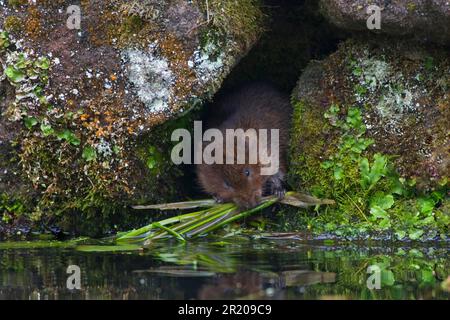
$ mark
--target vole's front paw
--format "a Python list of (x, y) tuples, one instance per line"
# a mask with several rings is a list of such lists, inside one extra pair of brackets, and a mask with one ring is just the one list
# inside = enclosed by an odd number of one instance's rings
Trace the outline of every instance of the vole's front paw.
[(280, 199), (284, 198), (284, 197), (286, 193), (286, 189), (282, 186), (278, 186), (273, 188), (273, 195), (277, 196)]
[(224, 200), (220, 197), (216, 195), (213, 196), (213, 197), (216, 202), (217, 203), (222, 204), (220, 203), (224, 203)]
[(274, 195), (278, 197), (280, 199), (284, 198), (285, 194), (286, 194), (286, 190), (285, 188), (282, 180), (276, 177), (272, 177), (269, 181), (269, 189), (270, 195)]

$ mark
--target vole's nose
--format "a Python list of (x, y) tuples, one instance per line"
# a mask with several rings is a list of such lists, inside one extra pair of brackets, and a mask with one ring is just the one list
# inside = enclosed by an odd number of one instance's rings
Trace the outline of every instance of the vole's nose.
[(250, 209), (255, 207), (260, 203), (261, 199), (261, 197), (256, 194), (248, 198), (240, 198), (234, 199), (234, 201), (240, 208), (245, 209)]

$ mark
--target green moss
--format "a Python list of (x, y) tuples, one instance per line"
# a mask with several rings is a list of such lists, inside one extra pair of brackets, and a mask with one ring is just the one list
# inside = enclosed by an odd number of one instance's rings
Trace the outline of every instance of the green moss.
[[(110, 75), (111, 80), (119, 84), (113, 93), (110, 89), (93, 95), (88, 104), (81, 106), (77, 98), (58, 99), (58, 105), (51, 105), (46, 96), (72, 95), (67, 92), (58, 92), (48, 80), (53, 67), (50, 58), (38, 55), (39, 50), (31, 50), (30, 45), (51, 40), (43, 31), (57, 20), (52, 13), (65, 2), (44, 0), (41, 6), (24, 6), (21, 10), (25, 35), (32, 41), (22, 46), (12, 46), (7, 32), (0, 32), (0, 53), (8, 65), (3, 75), (13, 87), (12, 100), (4, 114), (11, 123), (17, 125), (17, 151), (18, 172), (26, 187), (33, 190), (35, 209), (25, 214), (26, 219), (37, 222), (49, 222), (59, 224), (66, 230), (94, 235), (113, 229), (115, 223), (122, 229), (129, 229), (141, 224), (149, 215), (133, 215), (125, 208), (132, 204), (171, 201), (180, 191), (177, 179), (183, 172), (170, 161), (170, 135), (176, 125), (181, 125), (183, 117), (160, 126), (154, 127), (167, 119), (164, 114), (138, 119), (125, 100), (124, 86), (116, 73)], [(204, 85), (210, 87), (210, 78), (199, 86), (200, 77), (192, 65), (196, 53), (201, 51), (194, 39), (186, 41), (186, 35), (167, 27), (168, 21), (176, 18), (177, 12), (168, 12), (168, 6), (178, 5), (168, 1), (113, 1), (100, 8), (85, 0), (80, 3), (83, 12), (90, 12), (85, 27), (89, 45), (93, 47), (108, 45), (120, 50), (131, 47), (162, 58), (175, 76), (171, 86), (170, 109), (174, 114), (190, 108), (192, 103), (203, 98)], [(199, 14), (197, 1), (185, 4), (194, 17), (191, 21), (193, 37), (205, 30), (213, 30), (209, 36), (219, 39), (210, 57), (219, 67), (211, 73), (211, 79), (222, 78), (235, 61), (235, 57), (242, 54), (244, 46), (249, 46), (261, 31), (256, 27), (261, 15), (257, 1), (246, 0), (241, 3), (237, 1), (211, 1), (208, 9), (211, 19), (206, 23), (195, 18)], [(18, 19), (11, 15), (6, 22), (8, 30), (18, 30)], [(90, 89), (77, 88), (79, 97), (92, 94)], [(149, 43), (157, 44), (154, 54), (149, 52)], [(10, 5), (19, 6), (22, 1), (9, 1)], [(225, 55), (227, 60), (217, 57), (215, 53)]]
[(12, 7), (18, 7), (22, 5), (25, 5), (29, 2), (26, 0), (8, 0), (8, 5)]
[(411, 12), (416, 10), (416, 4), (413, 2), (408, 2), (407, 7), (408, 11), (410, 11)]
[[(21, 167), (22, 179), (34, 189), (33, 210), (26, 211), (21, 217), (30, 224), (48, 222), (55, 223), (72, 232), (97, 236), (109, 231), (116, 225), (123, 229), (129, 229), (144, 222), (146, 215), (131, 215), (127, 208), (131, 201), (156, 202), (171, 196), (179, 190), (175, 186), (161, 187), (161, 180), (171, 180), (179, 175), (179, 171), (170, 168), (170, 159), (162, 159), (161, 154), (170, 154), (166, 147), (170, 146), (170, 136), (161, 130), (153, 130), (150, 138), (136, 141), (145, 141), (145, 155), (139, 160), (131, 151), (134, 147), (134, 139), (128, 140), (126, 134), (119, 135), (111, 131), (113, 127), (119, 131), (133, 133), (137, 129), (125, 121), (126, 117), (119, 108), (110, 108), (114, 111), (97, 110), (109, 102), (115, 106), (124, 104), (113, 99), (109, 101), (102, 96), (101, 102), (93, 101), (90, 106), (82, 110), (75, 110), (68, 104), (64, 108), (52, 106), (46, 99), (48, 79), (48, 74), (52, 66), (48, 58), (19, 50), (12, 51), (15, 47), (9, 45), (10, 38), (6, 32), (0, 33), (1, 46), (9, 58), (4, 73), (6, 79), (15, 89), (16, 99), (3, 114), (12, 121), (24, 124), (19, 134), (17, 149), (17, 157)], [(16, 204), (12, 203), (3, 206), (9, 208), (3, 216), (5, 221), (16, 222), (19, 216), (10, 210)], [(21, 96), (24, 91), (27, 95)], [(34, 88), (31, 92), (28, 88)]]
[(217, 30), (227, 38), (237, 42), (242, 47), (247, 48), (254, 42), (260, 33), (263, 21), (263, 14), (261, 10), (261, 4), (259, 0), (244, 0), (240, 1), (228, 0), (211, 0), (207, 1), (201, 0), (200, 4), (203, 10), (206, 14), (207, 21), (211, 26)]
[(127, 41), (135, 36), (141, 31), (144, 25), (144, 22), (140, 16), (136, 15), (133, 15), (129, 16), (125, 16), (122, 23), (119, 28), (118, 33), (119, 34), (121, 39), (122, 39), (122, 42)]
[(6, 31), (11, 32), (18, 32), (22, 30), (22, 27), (23, 23), (21, 19), (19, 17), (11, 15), (11, 16), (6, 17), (5, 21), (3, 26)]

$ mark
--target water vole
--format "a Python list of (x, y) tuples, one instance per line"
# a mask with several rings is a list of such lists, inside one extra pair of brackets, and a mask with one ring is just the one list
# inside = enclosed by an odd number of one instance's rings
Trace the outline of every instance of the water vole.
[[(278, 169), (275, 173), (268, 175), (262, 175), (264, 165), (259, 160), (255, 163), (251, 164), (247, 155), (243, 164), (199, 164), (196, 168), (198, 180), (204, 191), (212, 195), (220, 202), (233, 202), (243, 208), (250, 208), (256, 206), (260, 201), (263, 195), (275, 194), (281, 198), (285, 192), (283, 182), (286, 171), (286, 162), (291, 112), (291, 108), (288, 96), (283, 94), (267, 83), (254, 83), (246, 85), (231, 93), (220, 96), (211, 107), (214, 113), (206, 124), (208, 128), (218, 128), (225, 138), (226, 129), (255, 129), (258, 133), (261, 128), (269, 131), (268, 138), (269, 153), (272, 140), (271, 129), (279, 129), (279, 143), (278, 154), (279, 162)], [(249, 144), (245, 143), (245, 150), (248, 156)], [(227, 151), (224, 146), (224, 163)], [(236, 161), (236, 151), (234, 155)]]

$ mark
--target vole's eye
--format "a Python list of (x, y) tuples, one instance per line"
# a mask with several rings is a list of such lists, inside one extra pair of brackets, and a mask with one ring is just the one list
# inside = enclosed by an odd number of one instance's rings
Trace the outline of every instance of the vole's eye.
[(224, 180), (224, 187), (228, 189), (232, 187), (231, 186), (230, 183), (226, 180)]
[(249, 177), (251, 172), (250, 171), (249, 169), (245, 169), (244, 172), (244, 174), (248, 177)]

